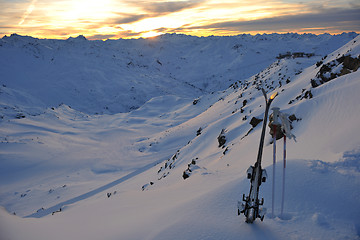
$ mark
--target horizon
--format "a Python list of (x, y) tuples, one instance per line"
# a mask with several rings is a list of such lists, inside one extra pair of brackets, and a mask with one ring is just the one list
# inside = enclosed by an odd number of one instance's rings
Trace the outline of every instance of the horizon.
[(301, 34), (305, 33), (320, 34), (324, 33), (335, 34), (346, 32), (360, 32), (360, 3), (354, 0), (327, 1), (313, 0), (271, 0), (242, 1), (228, 0), (224, 1), (212, 0), (190, 0), (186, 1), (148, 0), (137, 1), (129, 0), (116, 1), (112, 0), (104, 0), (100, 2), (95, 0), (56, 0), (52, 1), (44, 0), (0, 0), (0, 37), (14, 33), (38, 38), (55, 39), (66, 39), (72, 36), (82, 35), (91, 40), (148, 38), (170, 33), (182, 34), (200, 37), (215, 36), (234, 36), (242, 34), (252, 34), (250, 35), (277, 33), (281, 34), (291, 32)]
[(218, 35), (198, 36), (189, 34), (181, 33), (165, 33), (158, 35), (150, 37), (118, 38), (98, 39), (94, 39), (88, 38), (88, 37), (81, 34), (79, 35), (73, 35), (66, 38), (51, 38), (37, 37), (29, 35), (23, 35), (16, 33), (11, 33), (10, 35), (6, 35), (0, 36), (1, 39), (8, 37), (9, 38), (13, 36), (28, 37), (41, 40), (62, 40), (75, 39), (80, 37), (84, 37), (86, 40), (91, 41), (98, 41), (117, 40), (121, 40), (119, 39), (126, 40), (147, 39), (155, 39), (155, 38), (167, 35), (181, 35), (191, 37), (205, 38), (218, 37), (235, 37), (244, 35), (253, 36), (258, 36), (256, 35), (264, 36), (276, 34), (279, 35), (297, 34), (298, 35), (316, 35), (314, 36), (329, 35), (335, 36), (337, 35), (348, 34), (353, 33), (359, 35), (360, 33), (358, 32), (350, 31), (352, 32), (330, 33), (326, 32), (322, 33), (306, 33), (308, 32), (302, 33), (292, 32), (282, 33), (278, 33), (274, 32), (270, 33), (258, 33), (254, 34), (248, 33), (240, 33), (236, 35)]

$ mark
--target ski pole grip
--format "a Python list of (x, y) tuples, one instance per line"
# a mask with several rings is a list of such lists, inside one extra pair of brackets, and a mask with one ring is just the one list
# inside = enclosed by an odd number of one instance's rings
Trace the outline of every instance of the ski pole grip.
[(272, 125), (281, 125), (280, 121), (279, 123), (280, 112), (280, 108), (276, 107), (273, 107), (272, 110), (273, 110), (272, 117)]

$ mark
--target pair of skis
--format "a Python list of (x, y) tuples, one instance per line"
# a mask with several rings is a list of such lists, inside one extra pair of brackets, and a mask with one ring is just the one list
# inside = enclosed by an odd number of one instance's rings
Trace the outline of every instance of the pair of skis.
[(261, 168), (261, 164), (263, 149), (265, 134), (266, 127), (268, 116), (269, 109), (271, 104), (274, 99), (278, 94), (277, 92), (271, 95), (268, 100), (265, 90), (263, 88), (261, 89), (265, 99), (266, 105), (263, 121), (263, 125), (262, 130), (259, 147), (257, 159), (256, 163), (247, 170), (247, 176), (251, 183), (250, 187), (250, 191), (248, 196), (243, 195), (243, 203), (239, 201), (238, 204), (238, 216), (241, 212), (245, 215), (247, 223), (253, 223), (258, 217), (263, 221), (267, 209), (259, 208), (264, 204), (264, 199), (259, 200), (258, 196), (261, 183), (266, 181), (267, 175), (266, 170)]

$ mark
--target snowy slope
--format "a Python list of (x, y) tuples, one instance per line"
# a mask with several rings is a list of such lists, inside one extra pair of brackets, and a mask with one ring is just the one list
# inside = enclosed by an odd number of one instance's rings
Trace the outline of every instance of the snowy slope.
[[(324, 48), (314, 57), (292, 55), (297, 52), (312, 53), (314, 43), (298, 44), (299, 48), (293, 43), (308, 42), (321, 36), (308, 36), (290, 35), (261, 35), (251, 37), (260, 41), (262, 46), (274, 44), (276, 38), (293, 42), (290, 56), (284, 51), (277, 52), (268, 64), (244, 79), (232, 82), (231, 87), (225, 90), (191, 97), (164, 95), (152, 98), (139, 108), (130, 112), (110, 115), (96, 115), (91, 112), (91, 104), (84, 106), (84, 112), (64, 104), (53, 108), (49, 107), (31, 93), (10, 85), (3, 88), (2, 95), (9, 94), (13, 100), (1, 99), (7, 107), (16, 101), (22, 101), (21, 110), (37, 108), (42, 113), (35, 116), (27, 115), (14, 120), (6, 110), (1, 125), (1, 180), (0, 205), (7, 207), (0, 210), (0, 231), (4, 239), (70, 239), (296, 239), (359, 239), (360, 190), (360, 130), (356, 127), (359, 120), (360, 71), (348, 68), (350, 60), (355, 66), (360, 54), (360, 36), (337, 49)], [(237, 216), (237, 201), (250, 189), (245, 174), (246, 169), (255, 162), (260, 134), (261, 123), (253, 129), (249, 123), (252, 117), (263, 118), (264, 100), (258, 88), (261, 84), (268, 93), (280, 92), (273, 104), (289, 115), (295, 114), (297, 119), (292, 122), (297, 141), (288, 141), (288, 154), (285, 214), (280, 216), (280, 194), (282, 162), (277, 163), (275, 217), (266, 216), (264, 222), (258, 221), (251, 225), (245, 223), (243, 216)], [(263, 157), (263, 164), (272, 180), (272, 146), (267, 133)], [(265, 208), (271, 209), (271, 180), (261, 186), (260, 194), (265, 200)], [(173, 37), (179, 44), (200, 39), (183, 36), (163, 36), (164, 40)], [(219, 147), (218, 136), (222, 133), (227, 139), (223, 147)], [(319, 73), (336, 76), (324, 82)], [(227, 38), (208, 38), (208, 43), (215, 40), (226, 42)], [(263, 49), (261, 54), (269, 56), (269, 52)], [(26, 102), (19, 98), (26, 93)], [(328, 45), (339, 44), (339, 39)], [(278, 160), (283, 157), (278, 149)], [(185, 171), (190, 177), (183, 179)], [(6, 212), (16, 212), (17, 217)], [(261, 46), (256, 41), (253, 46)], [(283, 146), (278, 140), (278, 148)]]
[[(38, 109), (29, 109), (29, 106), (55, 107), (63, 103), (87, 114), (128, 112), (141, 106), (147, 101), (154, 97), (166, 95), (174, 95), (194, 99), (204, 94), (226, 89), (230, 85), (236, 81), (245, 79), (259, 72), (271, 64), (277, 56), (289, 52), (303, 52), (320, 57), (339, 48), (356, 36), (355, 32), (338, 35), (287, 34), (283, 35), (274, 34), (270, 35), (243, 35), (231, 37), (212, 37), (202, 38), (183, 35), (165, 35), (152, 39), (136, 39), (128, 40), (88, 41), (82, 36), (65, 40), (53, 40), (32, 38), (13, 34), (9, 37), (3, 37), (0, 41), (0, 85), (3, 91), (16, 99), (2, 100), (1, 105), (7, 107), (3, 116), (9, 115), (13, 117), (19, 113), (26, 114), (37, 114), (42, 111)], [(33, 102), (37, 104), (26, 104)]]

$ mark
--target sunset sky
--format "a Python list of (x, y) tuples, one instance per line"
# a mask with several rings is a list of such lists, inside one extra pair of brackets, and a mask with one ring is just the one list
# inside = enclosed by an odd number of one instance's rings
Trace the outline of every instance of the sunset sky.
[(360, 33), (360, 0), (354, 0), (263, 0), (195, 0), (191, 1), (163, 0), (0, 0), (0, 37), (14, 33), (41, 38), (50, 38), (65, 39), (71, 36), (83, 35), (89, 39), (106, 39), (150, 37), (166, 33), (180, 33), (199, 36), (218, 35), (235, 35), (245, 33), (255, 34), (260, 33), (284, 33), (288, 32), (307, 33), (337, 33), (353, 31)]

